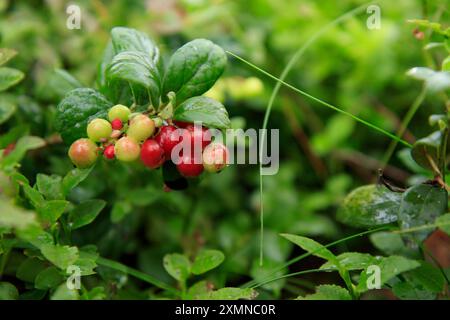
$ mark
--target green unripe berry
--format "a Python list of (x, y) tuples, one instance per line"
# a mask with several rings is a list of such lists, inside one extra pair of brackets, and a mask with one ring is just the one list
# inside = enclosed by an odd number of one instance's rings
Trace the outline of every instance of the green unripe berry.
[(152, 136), (155, 130), (155, 125), (154, 121), (147, 116), (142, 114), (139, 114), (130, 120), (130, 123), (127, 132), (127, 136), (128, 136), (139, 142), (143, 141)]
[(95, 142), (101, 142), (99, 141), (105, 140), (109, 138), (112, 132), (112, 127), (110, 123), (106, 120), (102, 119), (94, 119), (88, 124), (87, 129), (87, 134), (90, 139)]
[(108, 113), (108, 117), (109, 121), (112, 121), (116, 119), (120, 119), (123, 123), (127, 122), (130, 114), (131, 112), (129, 108), (123, 105), (119, 104), (117, 105), (116, 105), (111, 108)]
[(77, 140), (73, 142), (69, 149), (68, 154), (73, 164), (80, 168), (87, 168), (93, 165), (97, 159), (97, 145), (92, 141), (86, 138), (82, 138)]
[(221, 143), (212, 143), (205, 147), (203, 152), (202, 157), (204, 169), (208, 172), (214, 173), (220, 171), (226, 167), (229, 161), (229, 155), (227, 147)]
[(139, 157), (140, 153), (140, 147), (138, 143), (133, 139), (129, 137), (121, 137), (116, 143), (114, 149), (115, 153), (115, 157), (119, 160), (125, 162), (130, 162), (135, 160)]

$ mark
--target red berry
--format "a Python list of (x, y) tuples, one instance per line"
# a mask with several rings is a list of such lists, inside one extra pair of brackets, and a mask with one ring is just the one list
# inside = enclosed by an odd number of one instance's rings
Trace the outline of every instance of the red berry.
[(154, 169), (160, 167), (163, 163), (165, 159), (164, 149), (153, 139), (147, 139), (143, 144), (141, 148), (141, 159), (145, 166)]
[(159, 145), (163, 148), (164, 152), (170, 157), (170, 154), (173, 148), (181, 141), (181, 137), (177, 138), (175, 134), (173, 134), (177, 129), (176, 127), (168, 125), (169, 126), (163, 126), (161, 127), (159, 132), (155, 137), (155, 139)]
[(190, 125), (189, 125), (185, 128), (190, 132), (191, 136), (191, 147), (194, 148), (196, 144), (201, 145), (202, 150), (208, 145), (211, 143), (211, 133), (208, 128), (198, 126)]
[(105, 149), (103, 154), (106, 159), (114, 159), (115, 155), (115, 152), (114, 145), (108, 145)]
[(184, 154), (181, 158), (179, 164), (177, 164), (177, 168), (180, 173), (181, 174), (186, 177), (196, 177), (200, 175), (203, 171), (204, 169), (202, 163), (199, 164), (195, 163), (194, 158), (192, 155), (188, 154)]
[(174, 124), (178, 127), (181, 128), (185, 128), (189, 125), (193, 125), (191, 123), (182, 121), (178, 121), (174, 120), (173, 123)]
[(203, 152), (203, 163), (204, 169), (208, 172), (218, 172), (222, 170), (222, 169), (226, 167), (229, 161), (229, 153), (227, 148), (224, 144), (220, 143), (213, 143), (208, 145)]
[(123, 125), (121, 120), (117, 118), (118, 119), (114, 119), (111, 123), (113, 131), (114, 130), (121, 130), (123, 126)]

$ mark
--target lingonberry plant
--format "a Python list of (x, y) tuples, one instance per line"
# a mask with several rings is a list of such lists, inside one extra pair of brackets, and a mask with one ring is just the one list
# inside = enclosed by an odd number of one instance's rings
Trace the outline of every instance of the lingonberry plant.
[[(104, 59), (101, 65), (99, 77), (100, 92), (90, 88), (83, 88), (71, 90), (58, 106), (56, 120), (56, 127), (66, 143), (70, 143), (69, 156), (75, 166), (82, 168), (86, 168), (95, 164), (99, 154), (103, 153), (105, 159), (115, 159), (125, 162), (133, 162), (140, 158), (143, 165), (153, 169), (161, 167), (164, 162), (172, 159), (172, 151), (180, 142), (190, 144), (190, 151), (183, 150), (178, 154), (179, 160), (176, 167), (181, 176), (177, 177), (172, 175), (170, 179), (165, 181), (166, 186), (176, 189), (186, 186), (182, 179), (198, 177), (206, 168), (208, 172), (217, 172), (223, 169), (228, 162), (226, 146), (218, 142), (212, 147), (202, 152), (211, 141), (211, 134), (207, 128), (225, 129), (231, 127), (226, 108), (219, 102), (207, 97), (199, 96), (211, 88), (224, 71), (226, 63), (225, 53), (220, 47), (205, 39), (197, 39), (186, 44), (173, 54), (165, 71), (162, 67), (162, 60), (157, 47), (150, 38), (138, 31), (121, 27), (111, 30), (111, 43), (106, 50)], [(198, 144), (201, 148), (200, 154), (194, 154)], [(199, 128), (194, 126), (193, 122), (204, 124)], [(202, 157), (206, 157), (207, 163), (203, 164)], [(162, 169), (169, 170), (170, 163)]]
[[(298, 11), (296, 2), (285, 1), (286, 8), (271, 7), (269, 28), (240, 30), (238, 42), (233, 32), (242, 22), (228, 15), (224, 23), (210, 21), (212, 31), (198, 27), (191, 19), (183, 20), (183, 31), (163, 33), (156, 25), (152, 32), (161, 44), (162, 52), (145, 33), (122, 27), (114, 28), (97, 71), (98, 43), (107, 42), (107, 32), (84, 32), (92, 26), (88, 15), (81, 31), (52, 30), (60, 21), (54, 19), (48, 28), (31, 20), (16, 25), (13, 18), (3, 19), (4, 11), (29, 5), (8, 0), (0, 9), (1, 46), (13, 43), (22, 54), (10, 62), (17, 52), (0, 48), (0, 299), (293, 299), (364, 299), (378, 297), (397, 299), (449, 299), (449, 283), (448, 142), (450, 70), (449, 29), (438, 23), (418, 19), (406, 24), (389, 18), (389, 5), (383, 8), (383, 28), (369, 33), (354, 15), (366, 12), (368, 3), (355, 8), (324, 26), (309, 19), (297, 29), (276, 17)], [(213, 138), (212, 129), (259, 127), (265, 111), (263, 127), (281, 128), (280, 173), (269, 177), (258, 177), (256, 167), (232, 166), (217, 176), (230, 163), (231, 149)], [(226, 51), (207, 39), (192, 40), (171, 54), (185, 39), (206, 36), (228, 48), (235, 59), (225, 76)], [(275, 72), (295, 45), (301, 45), (278, 78), (256, 65)], [(114, 14), (96, 3), (95, 8), (108, 13), (97, 27), (113, 26)], [(314, 16), (322, 12), (309, 1), (302, 1), (302, 10)], [(179, 3), (185, 18), (203, 5)], [(424, 82), (404, 119), (397, 119), (422, 83), (414, 79)], [(118, 1), (121, 20), (127, 18), (128, 1)], [(62, 65), (75, 75), (59, 69), (46, 78), (46, 71)], [(291, 81), (321, 96), (324, 101), (292, 85)], [(271, 79), (278, 81), (270, 98), (266, 95)], [(417, 42), (397, 45), (399, 35)], [(319, 44), (311, 57), (304, 54), (313, 43)], [(254, 146), (254, 141), (241, 139), (242, 148)], [(315, 29), (312, 38), (302, 38), (310, 26)], [(245, 52), (254, 65), (232, 52)], [(341, 8), (343, 2), (329, 2), (329, 8)], [(141, 27), (154, 26), (146, 15)], [(446, 13), (445, 6), (436, 9), (436, 17)], [(290, 90), (280, 91), (281, 99), (274, 99), (281, 85)], [(88, 38), (82, 54), (77, 45)], [(431, 115), (428, 122), (420, 120), (419, 114)], [(404, 25), (415, 30), (405, 37)], [(427, 4), (438, 1), (423, 1), (428, 13), (433, 11)], [(288, 71), (295, 67), (299, 71), (287, 78)], [(3, 63), (27, 71), (27, 76)], [(357, 40), (357, 46), (348, 46), (350, 38)], [(419, 5), (407, 4), (408, 13)], [(326, 31), (334, 34), (317, 41)], [(253, 6), (262, 14), (268, 8)], [(419, 66), (423, 54), (427, 67)], [(337, 101), (343, 109), (325, 101)], [(141, 23), (132, 15), (134, 27)], [(28, 9), (17, 16), (30, 16)], [(374, 51), (389, 52), (388, 58)], [(45, 11), (45, 22), (53, 13)], [(268, 121), (273, 104), (274, 117)], [(239, 1), (232, 7), (243, 9)]]

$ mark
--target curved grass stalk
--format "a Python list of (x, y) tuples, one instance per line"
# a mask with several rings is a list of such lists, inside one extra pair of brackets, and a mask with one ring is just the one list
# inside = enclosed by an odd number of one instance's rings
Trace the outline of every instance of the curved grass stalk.
[(250, 288), (254, 289), (261, 286), (265, 285), (271, 282), (286, 278), (295, 276), (300, 275), (318, 272), (324, 272), (333, 271), (337, 271), (333, 269), (310, 269), (308, 270), (307, 270), (291, 273), (277, 277), (272, 278), (259, 283), (255, 285), (250, 287)]
[(298, 93), (314, 101), (335, 111), (350, 117), (356, 121), (361, 123), (372, 129), (379, 132), (388, 137), (408, 147), (413, 147), (408, 142), (385, 130), (355, 115), (331, 104), (304, 91), (274, 76), (273, 75), (243, 58), (229, 51), (225, 51), (229, 54), (253, 68), (269, 77), (285, 86)]
[[(423, 102), (426, 96), (426, 88), (427, 87), (423, 86), (419, 94), (414, 101), (404, 118), (396, 134), (400, 138), (402, 137), (406, 130), (410, 122)], [(398, 142), (396, 140), (392, 140), (383, 158), (382, 163), (382, 167), (385, 168), (389, 162), (397, 146)]]
[(176, 289), (157, 279), (152, 276), (118, 262), (101, 257), (98, 257), (96, 260), (97, 264), (125, 273), (134, 277), (157, 287), (178, 296), (181, 294)]
[[(267, 279), (276, 273), (303, 259), (308, 257), (323, 249), (321, 248), (317, 250), (303, 254), (292, 259), (288, 261), (282, 265), (274, 269), (268, 273), (265, 279)], [(328, 248), (344, 242), (364, 235), (389, 229), (390, 228), (387, 226), (382, 227), (366, 231), (351, 235), (335, 241), (327, 244), (323, 246), (324, 248)], [(260, 282), (253, 280), (241, 286), (244, 288), (252, 287)], [(262, 282), (266, 281), (263, 278)]]

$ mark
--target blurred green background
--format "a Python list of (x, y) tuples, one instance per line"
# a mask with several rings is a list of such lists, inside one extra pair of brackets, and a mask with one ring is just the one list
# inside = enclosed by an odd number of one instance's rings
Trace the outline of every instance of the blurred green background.
[[(257, 165), (232, 166), (218, 175), (206, 175), (196, 187), (180, 192), (164, 192), (159, 171), (152, 172), (138, 166), (99, 162), (91, 176), (70, 194), (73, 202), (96, 198), (105, 199), (108, 204), (93, 224), (74, 235), (76, 245), (96, 244), (101, 255), (120, 261), (169, 282), (170, 278), (162, 266), (162, 257), (169, 252), (193, 253), (202, 247), (224, 250), (226, 261), (213, 276), (217, 287), (226, 284), (238, 285), (258, 277), (296, 254), (292, 246), (277, 235), (282, 232), (311, 236), (325, 243), (356, 231), (337, 223), (335, 210), (349, 190), (359, 185), (376, 181), (376, 171), (389, 143), (388, 138), (283, 87), (275, 101), (268, 127), (280, 129), (280, 169), (277, 175), (264, 177), (265, 236), (263, 268), (259, 267), (259, 170)], [(4, 133), (11, 127), (22, 125), (32, 134), (56, 142), (24, 159), (21, 172), (33, 182), (37, 173), (64, 175), (72, 166), (66, 154), (67, 148), (55, 139), (53, 117), (62, 93), (54, 78), (54, 68), (65, 69), (86, 86), (94, 86), (98, 64), (108, 40), (110, 29), (115, 26), (131, 27), (148, 33), (159, 46), (166, 60), (175, 49), (193, 38), (208, 38), (228, 50), (240, 55), (278, 77), (293, 54), (322, 27), (344, 13), (364, 3), (360, 1), (256, 0), (217, 1), (195, 0), (174, 1), (168, 0), (71, 1), (81, 7), (81, 30), (66, 29), (66, 1), (0, 0), (0, 21), (1, 47), (15, 48), (20, 54), (9, 64), (27, 73), (24, 81), (8, 93), (18, 98), (20, 111), (0, 129)], [(309, 47), (287, 77), (287, 82), (391, 132), (395, 132), (408, 109), (419, 93), (422, 84), (405, 76), (407, 70), (416, 66), (430, 66), (443, 59), (445, 52), (423, 50), (425, 41), (414, 35), (415, 26), (405, 22), (409, 19), (422, 18), (449, 23), (449, 1), (387, 0), (377, 2), (381, 9), (381, 29), (371, 31), (365, 26), (369, 15), (364, 11), (331, 29)], [(267, 104), (275, 82), (231, 57), (225, 74), (210, 94), (222, 99), (236, 128), (261, 128)], [(404, 138), (410, 142), (429, 133), (426, 117), (443, 109), (442, 101), (430, 95), (411, 123)], [(408, 185), (410, 177), (407, 167), (394, 155), (385, 174), (398, 184)], [(290, 297), (294, 280), (271, 282), (259, 297), (282, 298), (284, 291)], [(337, 249), (377, 252), (367, 240), (359, 239)], [(325, 283), (332, 275), (308, 276), (304, 288), (308, 289), (308, 284)], [(242, 83), (248, 77), (258, 77), (256, 90), (246, 90)], [(317, 263), (312, 258), (292, 267), (293, 272)], [(143, 293), (131, 291), (129, 297), (138, 297)]]

